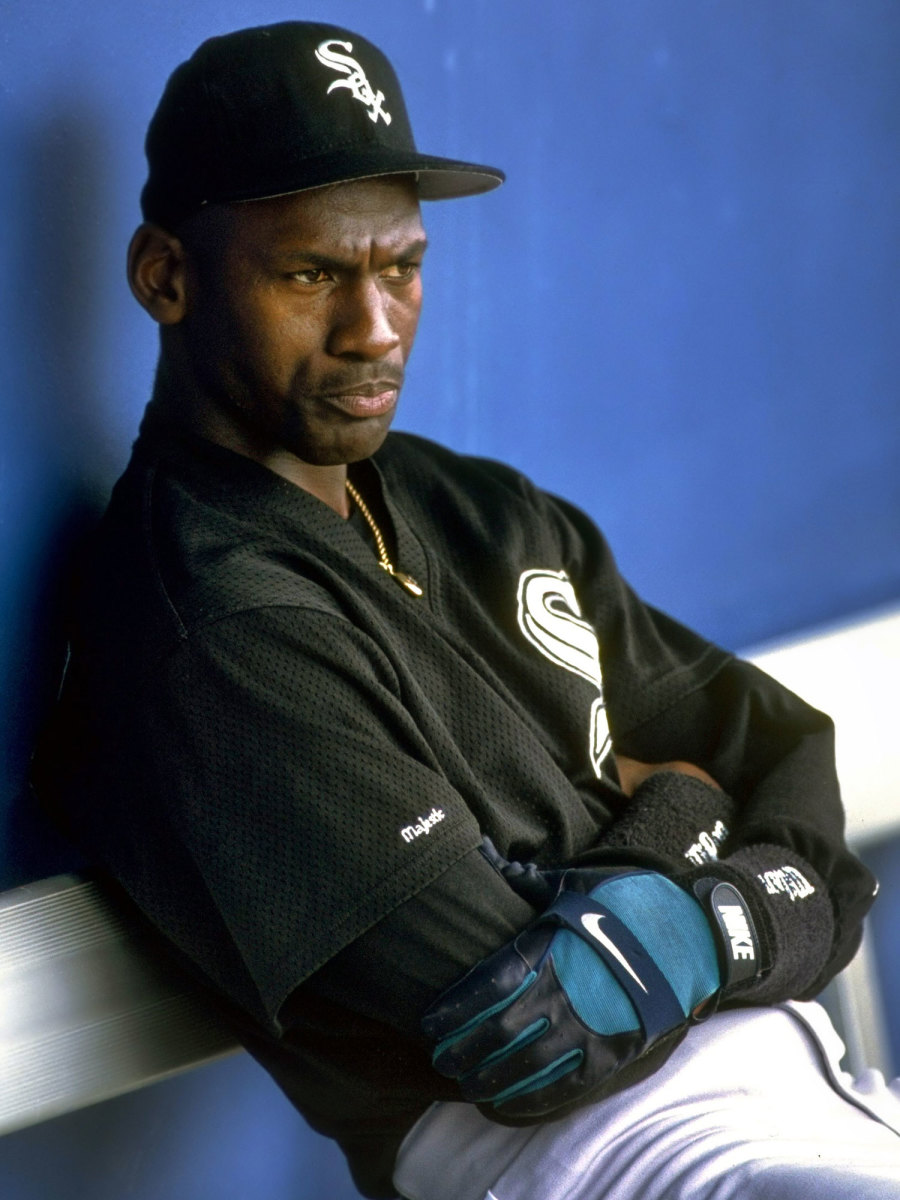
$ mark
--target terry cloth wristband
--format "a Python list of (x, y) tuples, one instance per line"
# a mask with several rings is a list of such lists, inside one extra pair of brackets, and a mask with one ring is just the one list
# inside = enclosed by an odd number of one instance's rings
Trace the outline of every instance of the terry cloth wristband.
[(749, 978), (733, 977), (723, 990), (723, 1000), (735, 999), (745, 1003), (774, 1003), (788, 998), (805, 999), (817, 994), (819, 975), (830, 954), (834, 936), (834, 918), (831, 902), (823, 881), (802, 857), (783, 847), (763, 844), (744, 847), (713, 865), (695, 868), (678, 877), (678, 882), (691, 888), (704, 904), (709, 904), (709, 887), (704, 881), (711, 877), (737, 888), (746, 903), (759, 940), (762, 960), (762, 974)]
[[(691, 890), (711, 877), (734, 885), (746, 902), (760, 943), (763, 973), (754, 978), (733, 977), (724, 990), (723, 1000), (733, 997), (744, 1002), (771, 1003), (788, 998), (808, 998), (820, 990), (819, 976), (831, 953), (835, 931), (832, 904), (825, 884), (805, 859), (787, 848), (768, 844), (750, 845), (729, 854), (727, 840), (736, 817), (737, 807), (725, 792), (692, 776), (677, 771), (660, 771), (644, 780), (619, 819), (601, 836), (600, 847), (650, 851), (666, 857), (675, 878)], [(708, 895), (697, 896), (706, 905)]]
[(735, 821), (737, 805), (724, 791), (693, 776), (672, 770), (659, 772), (649, 777), (638, 787), (620, 816), (602, 835), (597, 845), (604, 848), (643, 849), (663, 856), (675, 865), (686, 859), (689, 864), (699, 865), (717, 858), (719, 848), (725, 841)]

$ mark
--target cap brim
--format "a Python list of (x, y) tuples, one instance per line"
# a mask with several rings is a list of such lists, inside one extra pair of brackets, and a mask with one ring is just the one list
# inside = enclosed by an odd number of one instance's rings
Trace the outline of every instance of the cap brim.
[(266, 176), (255, 174), (244, 188), (219, 192), (214, 188), (205, 194), (190, 196), (181, 194), (180, 181), (149, 180), (141, 196), (145, 219), (173, 228), (190, 215), (208, 204), (240, 203), (279, 197), (330, 185), (395, 175), (415, 175), (421, 200), (452, 199), (489, 192), (505, 181), (505, 172), (493, 167), (423, 154), (407, 150), (390, 150), (382, 146), (372, 149), (365, 147), (346, 148), (293, 163), (280, 163), (278, 172)]
[(391, 151), (382, 146), (372, 149), (362, 147), (332, 151), (327, 154), (305, 159), (293, 169), (284, 163), (277, 177), (254, 178), (252, 186), (238, 192), (203, 198), (208, 203), (227, 203), (272, 198), (327, 185), (400, 174), (416, 174), (420, 198), (424, 200), (450, 199), (483, 193), (498, 187), (505, 179), (505, 172), (493, 167), (445, 158), (424, 155), (414, 151)]
[(496, 168), (444, 159), (428, 159), (426, 163), (415, 168), (420, 198), (427, 200), (440, 200), (484, 193), (501, 185), (505, 180), (505, 173)]

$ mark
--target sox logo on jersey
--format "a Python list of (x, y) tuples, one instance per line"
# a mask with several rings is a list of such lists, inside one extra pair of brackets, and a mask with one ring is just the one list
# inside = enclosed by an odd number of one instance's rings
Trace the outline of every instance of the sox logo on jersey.
[(566, 572), (538, 568), (525, 570), (520, 576), (517, 594), (517, 616), (519, 625), (526, 638), (551, 662), (587, 680), (596, 686), (598, 694), (591, 707), (589, 721), (589, 755), (594, 770), (599, 778), (603, 761), (612, 748), (604, 697), (597, 635), (590, 623), (584, 620), (573, 586)]

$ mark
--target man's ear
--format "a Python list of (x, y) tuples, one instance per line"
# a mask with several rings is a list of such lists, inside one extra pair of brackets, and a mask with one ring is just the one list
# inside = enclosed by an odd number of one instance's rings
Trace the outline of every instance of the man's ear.
[(157, 225), (144, 222), (136, 231), (129, 246), (127, 264), (129, 283), (134, 296), (155, 321), (162, 325), (173, 325), (181, 321), (186, 311), (186, 254), (180, 239)]

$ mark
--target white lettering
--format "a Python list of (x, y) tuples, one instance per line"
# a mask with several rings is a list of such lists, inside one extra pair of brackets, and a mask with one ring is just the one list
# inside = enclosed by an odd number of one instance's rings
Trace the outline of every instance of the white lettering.
[(605, 705), (597, 634), (590, 622), (583, 620), (574, 588), (565, 571), (554, 571), (547, 569), (530, 569), (522, 572), (519, 580), (517, 599), (517, 619), (523, 634), (549, 661), (581, 677), (596, 686), (599, 694), (592, 704), (589, 716), (588, 744), (590, 760), (595, 773), (600, 777), (603, 761), (612, 749), (612, 745)]
[(800, 871), (789, 865), (757, 875), (768, 895), (784, 894), (788, 896), (792, 902), (800, 899), (804, 899), (814, 894), (816, 889)]
[[(324, 65), (349, 77), (334, 80), (326, 90), (329, 95), (335, 88), (348, 88), (353, 96), (367, 107), (370, 120), (375, 124), (380, 116), (388, 126), (391, 122), (391, 115), (383, 108), (384, 94), (381, 90), (375, 91), (371, 86), (361, 65), (349, 53), (353, 48), (352, 43), (338, 40), (322, 41), (315, 52), (316, 58)], [(347, 50), (347, 54), (340, 53), (335, 47)]]
[(518, 620), (523, 633), (550, 661), (593, 682), (602, 693), (602, 683), (597, 635), (590, 623), (581, 619), (581, 611), (573, 586), (564, 571), (555, 572), (541, 569), (523, 571), (519, 581), (518, 596)]
[(405, 842), (409, 843), (421, 836), (430, 834), (431, 830), (435, 825), (444, 820), (446, 815), (443, 809), (435, 807), (427, 817), (419, 816), (416, 824), (412, 824), (400, 829), (400, 834)]
[(612, 742), (604, 699), (601, 695), (593, 701), (591, 712), (590, 752), (592, 764), (596, 774), (600, 776), (602, 763), (612, 748)]
[(739, 905), (718, 905), (718, 911), (722, 917), (731, 941), (733, 959), (755, 959), (753, 940), (744, 911)]
[(685, 852), (684, 856), (697, 866), (718, 858), (718, 848), (728, 835), (728, 830), (722, 821), (718, 819), (712, 831), (702, 831), (697, 835), (697, 839)]

